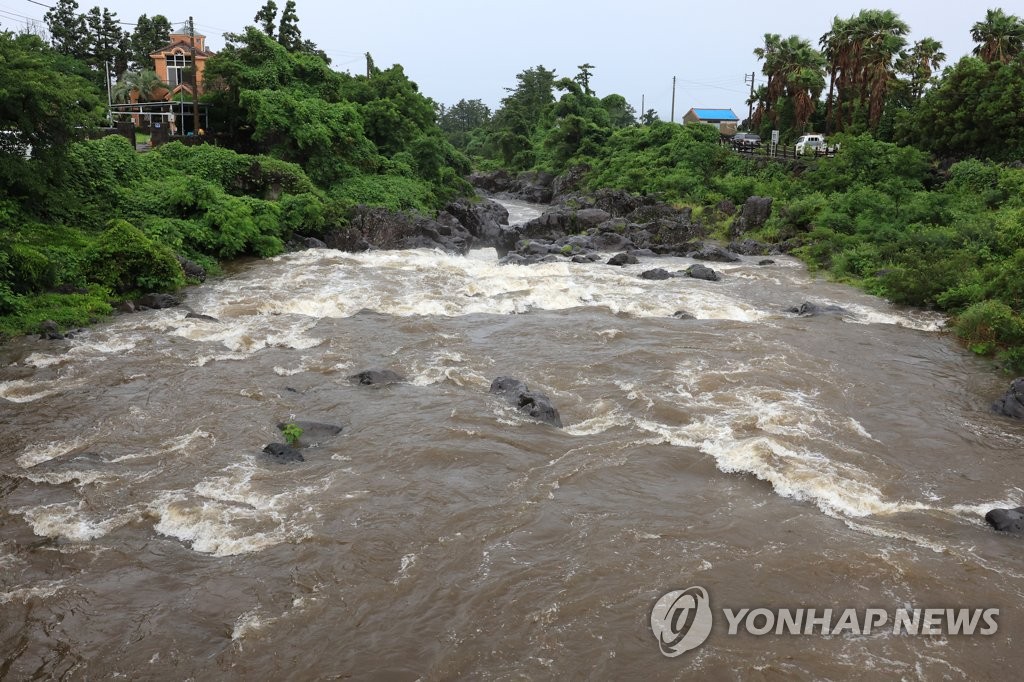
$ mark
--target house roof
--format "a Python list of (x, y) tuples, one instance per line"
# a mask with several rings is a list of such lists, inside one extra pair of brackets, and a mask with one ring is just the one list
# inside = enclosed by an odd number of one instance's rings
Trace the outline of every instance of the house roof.
[[(150, 54), (149, 57), (154, 59), (173, 52), (177, 48), (181, 48), (186, 54), (190, 54), (191, 46), (189, 42), (183, 40), (179, 40), (168, 44), (155, 52)], [(197, 57), (206, 57), (211, 56), (209, 52), (197, 48), (195, 52)]]
[(690, 109), (701, 119), (708, 120), (733, 120), (738, 121), (739, 119), (735, 113), (730, 109), (716, 109), (694, 108)]

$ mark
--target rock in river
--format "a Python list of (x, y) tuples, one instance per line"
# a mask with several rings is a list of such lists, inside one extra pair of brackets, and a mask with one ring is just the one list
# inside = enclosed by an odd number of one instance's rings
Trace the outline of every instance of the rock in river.
[(367, 369), (348, 378), (355, 383), (362, 385), (386, 385), (394, 383), (403, 383), (407, 381), (406, 378), (391, 370), (371, 369)]
[(531, 392), (525, 383), (512, 377), (498, 377), (491, 383), (490, 392), (495, 394), (502, 395), (511, 403), (534, 418), (560, 428), (562, 424), (558, 410), (551, 403), (549, 398), (544, 394)]
[(278, 462), (283, 463), (296, 461), (301, 462), (305, 460), (302, 454), (296, 449), (288, 445), (281, 443), (269, 443), (262, 451)]
[(991, 510), (986, 514), (985, 519), (989, 524), (997, 530), (1019, 534), (1024, 534), (1024, 507), (1020, 507), (1013, 509), (995, 509)]
[(1008, 416), (1020, 419), (1024, 419), (1024, 377), (1018, 377), (1012, 381), (1010, 387), (1003, 396), (993, 403), (991, 410), (1001, 415)]

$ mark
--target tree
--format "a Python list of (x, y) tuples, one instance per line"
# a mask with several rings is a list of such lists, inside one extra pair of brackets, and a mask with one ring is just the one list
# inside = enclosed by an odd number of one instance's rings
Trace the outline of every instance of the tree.
[(763, 123), (766, 117), (775, 127), (783, 126), (795, 135), (803, 132), (808, 121), (815, 110), (817, 100), (824, 87), (823, 71), (825, 64), (824, 57), (806, 40), (794, 35), (783, 40), (778, 34), (764, 34), (765, 46), (754, 49), (754, 54), (764, 61), (762, 71), (767, 77), (764, 98), (759, 104), (756, 120)]
[(856, 15), (847, 19), (834, 18), (831, 29), (819, 41), (827, 60), (830, 79), (829, 94), (826, 106), (826, 121), (830, 130), (844, 130), (856, 121), (863, 126), (875, 128), (881, 119), (889, 88), (896, 79), (895, 59), (906, 44), (905, 36), (910, 29), (893, 11), (863, 10)]
[(285, 7), (281, 14), (278, 30), (278, 35), (277, 39), (280, 44), (290, 51), (298, 51), (303, 45), (303, 41), (301, 32), (298, 26), (298, 19), (295, 0), (287, 0)]
[(641, 117), (640, 122), (642, 125), (647, 126), (651, 125), (659, 120), (657, 112), (653, 108), (647, 110)]
[(611, 94), (601, 99), (601, 104), (608, 113), (611, 124), (613, 128), (618, 128), (635, 125), (636, 123), (636, 111), (621, 94)]
[(274, 0), (268, 0), (255, 16), (253, 20), (258, 23), (260, 28), (271, 38), (275, 38), (275, 25), (278, 8)]
[(103, 72), (106, 64), (110, 64), (115, 74), (119, 74), (125, 71), (130, 60), (129, 36), (120, 26), (116, 14), (105, 8), (94, 7), (85, 15), (85, 20), (88, 31), (87, 46), (87, 62), (99, 72)]
[(95, 87), (82, 77), (80, 64), (48, 47), (36, 36), (30, 34), (16, 35), (9, 33), (0, 33), (0, 129), (17, 131), (24, 142), (32, 145), (34, 151), (45, 152), (49, 149), (66, 145), (73, 139), (76, 127), (95, 125), (101, 119), (99, 94)]
[(439, 117), (439, 125), (450, 141), (457, 149), (466, 149), (472, 132), (483, 127), (488, 124), (491, 118), (491, 111), (480, 99), (470, 100), (461, 99), (456, 105), (446, 109), (442, 106)]
[(159, 94), (162, 90), (167, 91), (171, 88), (157, 76), (154, 70), (142, 70), (138, 71), (126, 71), (112, 90), (112, 96), (115, 102), (122, 103), (132, 102), (132, 95), (134, 92), (136, 101), (146, 102), (160, 100)]
[(942, 43), (929, 37), (916, 41), (910, 51), (902, 51), (896, 63), (896, 67), (899, 72), (909, 76), (909, 90), (911, 97), (914, 101), (920, 100), (929, 84), (935, 71), (939, 69), (946, 56), (942, 49)]
[(131, 62), (137, 70), (148, 70), (152, 65), (149, 55), (169, 44), (172, 27), (168, 19), (162, 15), (156, 15), (151, 18), (144, 14), (138, 18), (135, 28), (132, 32), (129, 40), (131, 52), (130, 56)]
[(596, 66), (587, 63), (578, 66), (579, 72), (573, 79), (582, 87), (585, 94), (590, 95), (594, 95), (594, 92), (589, 85), (593, 70)]
[(87, 46), (86, 42), (88, 34), (84, 16), (78, 12), (79, 4), (74, 0), (58, 0), (55, 6), (44, 14), (45, 22), (51, 37), (51, 45), (60, 53), (78, 59), (85, 59), (87, 52)]
[(1015, 15), (1008, 15), (1001, 9), (991, 9), (986, 12), (985, 20), (975, 23), (971, 30), (972, 39), (978, 44), (972, 52), (986, 62), (998, 62), (1004, 64), (1008, 63), (1017, 55), (1024, 51), (1024, 21)]

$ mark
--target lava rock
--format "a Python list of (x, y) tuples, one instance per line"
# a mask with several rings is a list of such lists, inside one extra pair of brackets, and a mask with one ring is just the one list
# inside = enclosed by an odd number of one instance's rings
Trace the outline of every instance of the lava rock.
[(271, 443), (264, 447), (263, 452), (279, 463), (298, 462), (302, 462), (306, 460), (301, 453), (297, 449), (282, 443)]
[(739, 256), (718, 246), (712, 245), (705, 245), (699, 250), (688, 255), (692, 258), (707, 261), (728, 263), (737, 262), (741, 260)]
[(150, 293), (144, 295), (135, 302), (137, 306), (142, 306), (153, 309), (162, 309), (179, 306), (181, 302), (178, 298), (172, 295), (164, 293)]
[(1018, 534), (1024, 534), (1024, 507), (1019, 507), (1014, 509), (994, 509), (989, 511), (985, 516), (985, 520), (994, 528), (999, 531), (1008, 532)]
[(640, 262), (637, 257), (627, 253), (620, 253), (611, 257), (607, 262), (608, 265), (618, 266), (620, 267), (629, 264), (636, 264)]
[(282, 422), (277, 424), (277, 428), (283, 431), (286, 426), (293, 424), (302, 430), (302, 434), (294, 447), (310, 447), (314, 445), (330, 439), (340, 434), (343, 430), (343, 426), (312, 421), (294, 421), (292, 422)]
[(695, 316), (685, 311), (680, 310), (673, 313), (672, 317), (678, 319), (689, 320), (696, 319)]
[(708, 281), (718, 281), (721, 279), (720, 274), (708, 267), (701, 264), (693, 264), (685, 272), (686, 276), (697, 279)]
[(994, 413), (1019, 419), (1024, 419), (1024, 377), (1018, 377), (1012, 381), (1009, 388), (1005, 394), (992, 404), (991, 408)]
[(846, 309), (835, 305), (821, 305), (810, 302), (804, 302), (797, 306), (788, 308), (786, 312), (794, 313), (802, 317), (810, 317), (830, 314), (837, 315), (841, 315), (848, 312)]
[(526, 384), (520, 380), (510, 377), (502, 377), (495, 378), (490, 387), (490, 393), (504, 396), (507, 400), (521, 411), (528, 413), (531, 417), (560, 428), (562, 424), (558, 411), (551, 403), (549, 398), (544, 394), (531, 392)]
[(360, 385), (386, 385), (394, 383), (403, 383), (407, 381), (406, 378), (391, 370), (372, 369), (368, 369), (349, 377), (349, 380)]
[(733, 236), (738, 236), (748, 231), (762, 228), (770, 216), (773, 199), (769, 197), (750, 196), (740, 210), (740, 214), (734, 221), (730, 231)]
[(772, 259), (763, 259), (756, 263), (760, 266), (774, 265), (777, 262)]
[(770, 245), (750, 239), (745, 239), (743, 240), (735, 240), (728, 245), (728, 250), (735, 253), (751, 256), (761, 256), (770, 254), (774, 248)]
[(60, 340), (65, 338), (63, 334), (59, 331), (59, 325), (54, 320), (45, 320), (40, 325), (40, 339), (56, 340)]
[(325, 242), (321, 240), (314, 237), (308, 237), (302, 240), (303, 246), (308, 249), (324, 249), (329, 248)]
[(201, 282), (205, 281), (207, 274), (204, 268), (200, 265), (179, 255), (176, 257), (183, 271), (187, 278)]
[(191, 311), (186, 314), (185, 319), (195, 319), (207, 321), (219, 322), (220, 321), (216, 318), (208, 315), (197, 313)]
[(571, 258), (571, 262), (581, 264), (588, 264), (592, 262), (587, 256), (580, 255), (576, 255)]
[(666, 280), (674, 276), (663, 268), (656, 268), (654, 269), (648, 270), (641, 273), (640, 277), (649, 280)]
[(133, 313), (136, 311), (135, 304), (131, 301), (122, 301), (117, 307), (117, 311), (124, 313)]

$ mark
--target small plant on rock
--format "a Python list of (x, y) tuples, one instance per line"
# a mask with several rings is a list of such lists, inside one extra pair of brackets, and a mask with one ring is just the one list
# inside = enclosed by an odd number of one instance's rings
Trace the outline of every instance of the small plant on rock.
[(293, 422), (289, 422), (282, 427), (282, 434), (286, 442), (289, 446), (294, 447), (298, 442), (303, 432), (303, 429)]

